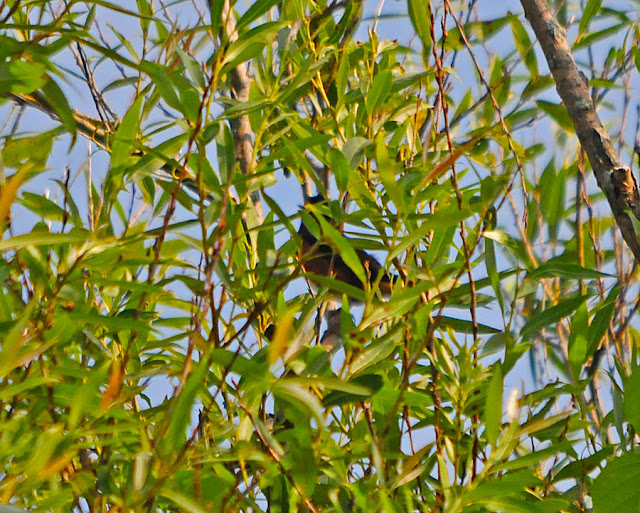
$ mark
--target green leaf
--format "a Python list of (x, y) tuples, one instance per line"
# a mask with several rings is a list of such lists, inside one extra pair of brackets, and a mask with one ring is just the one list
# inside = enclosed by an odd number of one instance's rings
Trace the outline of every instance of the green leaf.
[(347, 391), (336, 390), (326, 395), (321, 403), (325, 408), (335, 406), (362, 401), (367, 396), (371, 396), (381, 389), (383, 384), (383, 378), (376, 374), (368, 374), (353, 378), (348, 383), (358, 386), (360, 388), (364, 388), (368, 392), (364, 394), (359, 393), (355, 394)]
[(348, 240), (321, 215), (315, 216), (320, 225), (322, 233), (327, 239), (331, 241), (336, 248), (338, 253), (349, 268), (353, 271), (360, 281), (364, 284), (368, 281), (362, 264), (356, 252), (351, 245)]
[(603, 337), (607, 331), (614, 314), (616, 305), (616, 301), (620, 291), (620, 287), (613, 287), (606, 299), (599, 305), (599, 308), (592, 321), (589, 330), (587, 357), (592, 356), (597, 349)]
[(585, 458), (574, 461), (564, 467), (554, 476), (553, 481), (554, 483), (559, 482), (565, 479), (582, 479), (602, 464), (602, 461), (609, 457), (614, 453), (615, 447), (611, 445), (605, 447), (593, 454)]
[(182, 112), (187, 120), (195, 124), (200, 114), (201, 102), (201, 98), (198, 92), (189, 83), (188, 86), (180, 88), (180, 100), (183, 107)]
[(356, 375), (368, 368), (377, 364), (389, 357), (394, 351), (399, 338), (399, 334), (396, 336), (386, 336), (380, 339), (375, 340), (372, 344), (365, 348), (354, 360), (351, 366), (350, 371), (352, 375)]
[(364, 396), (369, 396), (373, 393), (371, 388), (363, 384), (363, 380), (355, 380), (345, 381), (333, 378), (313, 377), (298, 377), (296, 378), (288, 378), (288, 382), (294, 383), (308, 387), (319, 387), (325, 389), (342, 392), (353, 395)]
[(203, 71), (201, 64), (196, 61), (193, 57), (185, 52), (180, 48), (176, 46), (176, 51), (179, 56), (189, 75), (196, 86), (202, 90), (206, 87), (206, 83)]
[[(440, 325), (443, 327), (449, 327), (456, 331), (460, 332), (473, 333), (473, 322), (468, 320), (452, 318), (443, 315), (440, 319)], [(476, 326), (478, 334), (492, 334), (501, 333), (501, 330), (490, 326), (479, 323), (477, 323)]]
[[(173, 166), (177, 165), (176, 161), (172, 160), (172, 156), (177, 155), (180, 149), (188, 139), (189, 133), (182, 133), (150, 148), (145, 147), (144, 154), (137, 162), (127, 169), (127, 177), (134, 182), (148, 176), (160, 169), (161, 173), (165, 173), (173, 179), (173, 174), (169, 173)], [(167, 166), (165, 169), (161, 166)]]
[(485, 435), (489, 444), (495, 447), (502, 424), (503, 407), (503, 403), (502, 399), (504, 390), (503, 385), (502, 365), (498, 362), (492, 366), (493, 371), (488, 385), (486, 390), (485, 405), (483, 414), (483, 418), (485, 425)]
[(234, 119), (263, 109), (271, 103), (269, 99), (261, 97), (260, 98), (243, 102), (232, 100), (226, 103), (230, 106), (224, 111), (224, 114), (218, 119)]
[(2, 345), (0, 348), (0, 378), (4, 379), (5, 376), (19, 364), (22, 354), (20, 350), (24, 341), (25, 325), (29, 322), (31, 315), (37, 305), (35, 300), (28, 304), (15, 324), (11, 328), (2, 341)]
[(542, 264), (527, 273), (528, 278), (534, 281), (544, 278), (559, 277), (571, 280), (595, 279), (605, 277), (609, 278), (614, 276), (596, 270), (583, 267), (577, 264), (566, 263), (552, 260)]
[(223, 9), (225, 4), (225, 0), (214, 0), (209, 3), (210, 16), (211, 24), (211, 30), (213, 35), (217, 36), (220, 29), (222, 25), (223, 19)]
[(594, 511), (598, 513), (637, 513), (640, 503), (640, 452), (625, 452), (620, 456), (608, 462), (603, 471), (595, 478), (591, 494), (593, 501)]
[(27, 234), (21, 235), (0, 241), (0, 250), (15, 249), (27, 246), (28, 245), (45, 246), (74, 243), (79, 242), (85, 242), (91, 238), (91, 233), (75, 230), (69, 233), (52, 233), (35, 231)]
[(588, 296), (581, 296), (573, 298), (567, 299), (561, 301), (556, 305), (534, 315), (524, 326), (520, 334), (522, 337), (526, 337), (537, 332), (550, 325), (557, 324), (559, 321), (575, 312), (588, 298)]
[[(500, 277), (497, 268), (495, 246), (494, 242), (490, 237), (485, 237), (484, 240), (485, 253), (485, 258), (484, 258), (488, 276), (497, 299), (501, 310), (504, 315), (504, 305), (500, 282)], [(495, 210), (490, 216), (495, 216)]]
[(183, 109), (181, 101), (175, 89), (175, 84), (169, 79), (167, 68), (164, 67), (156, 63), (146, 63), (143, 67), (144, 71), (148, 74), (153, 81), (161, 97), (169, 106), (181, 113)]
[(65, 212), (62, 208), (55, 203), (44, 196), (27, 192), (24, 192), (19, 202), (24, 206), (39, 216), (48, 219), (60, 221), (64, 218)]
[(41, 171), (44, 167), (50, 155), (53, 142), (59, 132), (59, 128), (53, 130), (44, 132), (32, 137), (12, 138), (5, 141), (4, 146), (1, 153), (2, 157), (2, 163), (4, 166), (17, 167), (28, 165), (29, 170), (34, 170)]
[(43, 386), (47, 386), (52, 387), (60, 382), (60, 378), (56, 376), (36, 376), (38, 375), (27, 378), (24, 382), (9, 385), (0, 390), (0, 400), (6, 401), (11, 400), (15, 397), (18, 396), (26, 391)]
[(364, 159), (364, 150), (371, 144), (371, 140), (361, 137), (355, 137), (346, 141), (342, 149), (343, 153), (349, 162), (352, 169), (356, 169)]
[(551, 241), (556, 242), (560, 223), (564, 218), (563, 214), (565, 210), (565, 199), (567, 184), (567, 169), (563, 168), (557, 171), (556, 170), (554, 159), (551, 159), (540, 177), (538, 186), (541, 201), (540, 204), (544, 219), (547, 223)]
[(111, 159), (111, 171), (121, 168), (132, 154), (135, 148), (136, 137), (140, 129), (140, 120), (142, 106), (145, 96), (140, 94), (135, 100), (123, 118), (122, 122), (118, 126), (114, 135), (113, 140)]
[(571, 329), (568, 346), (568, 359), (573, 373), (573, 377), (575, 381), (579, 380), (582, 368), (586, 360), (587, 355), (588, 337), (589, 326), (588, 323), (589, 314), (586, 303), (582, 303), (576, 311), (572, 320)]
[(81, 323), (91, 326), (98, 326), (105, 327), (111, 331), (115, 332), (136, 330), (144, 332), (150, 329), (150, 325), (157, 314), (154, 312), (141, 312), (137, 313), (139, 320), (134, 319), (135, 316), (133, 311), (126, 311), (116, 316), (101, 315), (94, 311), (84, 313), (82, 312), (69, 312), (68, 317), (77, 323)]
[[(527, 84), (522, 92), (521, 96), (522, 100), (528, 99), (549, 88), (554, 84), (553, 77), (549, 75), (543, 75), (537, 77), (533, 79)], [(515, 111), (514, 114), (518, 114), (518, 111)]]
[(393, 76), (390, 70), (383, 70), (375, 76), (368, 90), (365, 102), (369, 115), (372, 116), (376, 114), (379, 108), (390, 94), (393, 81)]
[(338, 190), (342, 193), (346, 192), (348, 187), (350, 172), (350, 164), (344, 153), (334, 148), (329, 148), (329, 160), (331, 169), (334, 174)]
[(533, 45), (527, 33), (518, 16), (511, 16), (509, 19), (513, 32), (515, 45), (529, 71), (532, 79), (536, 79), (539, 75), (537, 60)]
[(571, 118), (566, 108), (563, 104), (557, 104), (543, 100), (538, 100), (536, 103), (538, 107), (550, 116), (562, 128), (570, 134), (575, 134), (575, 129)]
[[(0, 93), (10, 92), (16, 94), (28, 94), (40, 88), (46, 83), (47, 79), (46, 71), (47, 67), (42, 63), (36, 62), (28, 62), (21, 60), (14, 60), (8, 63), (0, 62)], [(6, 42), (8, 38), (0, 42), (1, 44)]]
[(215, 138), (216, 142), (218, 165), (221, 183), (228, 184), (232, 176), (235, 164), (235, 154), (233, 137), (227, 124), (226, 123), (222, 125), (220, 130)]
[(403, 216), (405, 210), (405, 206), (399, 186), (395, 176), (395, 163), (390, 157), (384, 136), (381, 132), (376, 138), (376, 144), (375, 149), (377, 169), (385, 189), (392, 201), (399, 216)]
[(613, 410), (614, 423), (617, 433), (621, 440), (626, 436), (626, 417), (624, 413), (624, 396), (620, 387), (617, 383), (613, 383), (612, 386)]
[(423, 51), (426, 53), (431, 46), (431, 27), (430, 18), (427, 6), (428, 4), (423, 0), (408, 0), (408, 5), (409, 17), (414, 28), (423, 43)]
[[(466, 493), (464, 497), (468, 504), (479, 502), (486, 503), (485, 501), (490, 500), (496, 497), (502, 497), (513, 496), (521, 494), (523, 490), (541, 485), (541, 479), (529, 469), (506, 473), (499, 479), (486, 479), (481, 481), (476, 488)], [(508, 509), (505, 511), (512, 511)]]
[[(530, 501), (525, 499), (513, 497), (504, 497), (497, 496), (477, 503), (486, 507), (489, 511), (494, 511), (514, 513), (555, 513), (567, 506), (567, 501), (555, 500), (543, 500)], [(550, 505), (545, 509), (545, 504)]]
[(602, 0), (588, 0), (588, 1), (581, 14), (579, 24), (579, 36), (581, 36), (587, 29), (591, 21), (598, 12), (602, 4)]
[(274, 383), (272, 387), (272, 392), (276, 398), (282, 398), (294, 405), (301, 406), (313, 415), (319, 426), (324, 426), (322, 406), (317, 397), (306, 387), (290, 381), (291, 380), (279, 380)]
[(169, 500), (179, 507), (179, 510), (189, 513), (208, 513), (211, 508), (201, 506), (192, 498), (188, 497), (182, 493), (165, 486), (159, 491), (159, 495)]
[(222, 64), (224, 73), (240, 64), (260, 54), (263, 50), (275, 36), (278, 31), (288, 25), (288, 22), (280, 21), (272, 21), (260, 25), (248, 31), (230, 45), (225, 53)]
[(191, 422), (191, 416), (197, 394), (204, 386), (204, 377), (208, 371), (208, 366), (203, 363), (198, 364), (194, 362), (195, 369), (187, 378), (180, 394), (175, 401), (175, 405), (170, 417), (171, 421), (165, 437), (159, 444), (159, 451), (165, 457), (175, 453), (185, 444), (187, 436), (187, 428)]
[(624, 396), (623, 409), (625, 417), (633, 426), (637, 433), (640, 428), (640, 370), (638, 367), (634, 367), (630, 376), (625, 380), (624, 387)]
[(528, 468), (538, 465), (545, 460), (551, 458), (559, 453), (567, 452), (571, 452), (571, 443), (567, 441), (561, 442), (560, 441), (544, 449), (537, 447), (528, 454), (520, 454), (518, 458), (506, 461), (493, 467), (495, 472), (502, 471), (510, 471)]
[(250, 5), (250, 6), (238, 21), (237, 26), (237, 30), (240, 30), (265, 14), (272, 8), (279, 3), (279, 0), (258, 0)]
[(58, 84), (50, 76), (49, 78), (42, 87), (42, 91), (46, 99), (56, 113), (61, 122), (63, 127), (72, 135), (72, 146), (75, 142), (77, 133), (77, 123), (72, 110), (68, 102), (64, 93)]

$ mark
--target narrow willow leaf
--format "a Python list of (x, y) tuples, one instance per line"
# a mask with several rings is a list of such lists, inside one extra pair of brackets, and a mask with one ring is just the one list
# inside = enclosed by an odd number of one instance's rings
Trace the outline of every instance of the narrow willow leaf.
[(181, 113), (183, 109), (181, 101), (176, 91), (174, 84), (170, 79), (166, 68), (156, 63), (147, 63), (143, 68), (153, 81), (161, 97), (169, 106)]
[(536, 103), (539, 108), (546, 113), (562, 128), (570, 134), (575, 134), (575, 130), (572, 119), (571, 119), (566, 108), (563, 104), (558, 104), (543, 100), (538, 100)]
[(196, 86), (202, 90), (206, 87), (206, 82), (201, 64), (197, 61), (190, 55), (185, 52), (180, 48), (176, 47), (176, 51), (180, 58), (191, 79)]
[[(472, 333), (474, 326), (472, 321), (462, 319), (458, 319), (442, 315), (440, 325), (444, 327), (450, 327), (456, 331), (463, 332)], [(476, 323), (477, 332), (480, 334), (492, 334), (501, 333), (501, 330), (481, 323)]]
[(349, 241), (321, 215), (316, 217), (320, 224), (323, 235), (334, 244), (338, 251), (338, 253), (347, 265), (364, 285), (368, 281), (363, 267), (358, 255), (351, 245)]
[(140, 117), (143, 103), (145, 96), (139, 95), (135, 100), (123, 118), (114, 135), (113, 140), (111, 159), (111, 171), (116, 170), (124, 165), (129, 157), (134, 151), (136, 137), (140, 129)]
[[(363, 394), (357, 392), (356, 394), (340, 390), (336, 390), (326, 395), (323, 400), (322, 403), (325, 408), (328, 407), (357, 402), (362, 401), (364, 398)], [(383, 382), (383, 378), (376, 374), (369, 374), (356, 377), (349, 381), (349, 383), (366, 387), (368, 391), (368, 395), (372, 395), (382, 388)]]
[(279, 3), (279, 0), (258, 0), (249, 7), (238, 21), (237, 28), (239, 30), (247, 26), (268, 12), (274, 6)]
[(605, 300), (598, 305), (598, 309), (590, 325), (589, 330), (587, 356), (592, 356), (599, 346), (600, 342), (608, 329), (614, 313), (618, 296), (620, 291), (620, 287), (614, 287)]
[(46, 246), (82, 242), (86, 241), (92, 236), (87, 232), (75, 230), (69, 233), (61, 233), (33, 232), (8, 239), (0, 241), (0, 250), (15, 249), (29, 245)]
[(514, 36), (514, 40), (516, 47), (529, 71), (531, 78), (536, 79), (539, 75), (538, 65), (534, 47), (528, 35), (526, 30), (521, 22), (519, 17), (515, 16), (509, 18)]
[(28, 171), (32, 171), (37, 167), (44, 167), (51, 152), (52, 145), (60, 129), (43, 132), (31, 137), (11, 138), (5, 141), (4, 146), (1, 152), (3, 165), (14, 167), (24, 166), (28, 163)]
[(187, 378), (179, 396), (175, 400), (175, 405), (172, 412), (170, 425), (165, 437), (159, 444), (159, 450), (165, 457), (173, 454), (181, 448), (186, 441), (187, 433), (187, 428), (191, 422), (191, 416), (198, 391), (204, 386), (204, 377), (208, 370), (207, 366), (203, 364), (198, 364), (194, 362), (195, 369)]
[(573, 374), (574, 379), (577, 381), (580, 377), (581, 370), (586, 360), (587, 352), (589, 326), (588, 321), (589, 314), (586, 303), (582, 303), (575, 312), (571, 324), (571, 329), (568, 346), (568, 358)]
[(308, 388), (287, 380), (280, 380), (273, 383), (272, 390), (274, 396), (283, 398), (292, 404), (304, 407), (313, 416), (320, 426), (324, 426), (322, 406), (318, 399)]
[(366, 104), (369, 115), (371, 116), (375, 115), (390, 93), (393, 81), (393, 74), (388, 70), (383, 70), (376, 75), (373, 80), (367, 93), (366, 100)]
[(483, 418), (485, 425), (485, 435), (489, 444), (495, 447), (502, 424), (503, 407), (502, 398), (504, 389), (503, 384), (502, 366), (498, 361), (492, 368), (491, 378), (486, 390), (485, 405), (483, 414)]
[(284, 355), (289, 343), (292, 339), (292, 329), (295, 318), (293, 310), (286, 310), (280, 317), (276, 325), (275, 332), (268, 347), (267, 357), (267, 361), (270, 366), (274, 364), (280, 357)]
[(392, 201), (399, 216), (403, 217), (405, 210), (405, 206), (399, 186), (395, 176), (395, 161), (391, 159), (389, 153), (384, 136), (381, 133), (376, 139), (375, 146), (375, 150), (377, 169), (385, 189)]
[(602, 0), (588, 0), (588, 1), (582, 12), (579, 23), (579, 35), (581, 36), (587, 29), (591, 21), (598, 12), (602, 4)]
[(178, 506), (180, 510), (189, 513), (207, 513), (211, 510), (207, 507), (200, 506), (193, 498), (188, 497), (182, 493), (165, 486), (159, 491), (159, 495), (168, 499), (177, 506)]
[(593, 454), (585, 458), (573, 461), (561, 469), (553, 478), (553, 482), (559, 482), (565, 479), (582, 479), (598, 467), (602, 465), (602, 462), (608, 458), (614, 453), (615, 449), (613, 446), (605, 446), (605, 447)]
[(72, 136), (72, 147), (75, 143), (77, 134), (77, 123), (73, 112), (68, 102), (64, 93), (58, 84), (50, 77), (41, 89), (46, 99), (55, 111), (63, 126)]
[(520, 333), (522, 337), (526, 337), (538, 331), (547, 326), (555, 324), (564, 318), (570, 315), (578, 309), (588, 298), (588, 296), (580, 296), (574, 298), (562, 300), (558, 304), (532, 316), (525, 325)]
[(211, 24), (211, 32), (216, 36), (223, 23), (223, 9), (225, 4), (225, 0), (214, 0), (209, 3), (210, 16)]
[(636, 433), (640, 427), (640, 368), (634, 367), (632, 370), (631, 375), (625, 380), (623, 410), (625, 417), (633, 426), (636, 430)]
[(426, 52), (430, 48), (432, 43), (430, 31), (431, 27), (429, 12), (428, 13), (427, 3), (422, 0), (409, 0), (408, 3), (409, 17), (413, 26), (421, 40), (423, 44), (424, 51)]
[[(65, 210), (52, 201), (45, 197), (34, 193), (24, 192), (21, 199), (19, 201), (23, 206), (39, 216), (48, 219), (61, 221), (65, 215)], [(0, 215), (2, 213), (0, 208)]]
[(226, 52), (222, 63), (224, 72), (225, 72), (254, 57), (263, 51), (268, 42), (272, 40), (278, 31), (288, 25), (289, 22), (277, 21), (267, 22), (256, 27), (243, 34), (229, 46)]
[(497, 299), (501, 310), (504, 316), (504, 305), (500, 281), (500, 277), (497, 269), (495, 245), (494, 242), (491, 238), (485, 237), (484, 241), (485, 251), (485, 264), (488, 276)]
[(342, 193), (346, 192), (348, 186), (350, 171), (350, 163), (344, 153), (334, 148), (329, 148), (329, 160), (331, 169), (334, 174), (338, 190)]
[(606, 466), (595, 479), (591, 493), (593, 500), (594, 511), (601, 513), (637, 513), (640, 502), (640, 453), (634, 452), (625, 452), (608, 462)]
[(349, 162), (352, 169), (356, 169), (360, 164), (364, 157), (364, 150), (371, 144), (371, 140), (361, 137), (355, 137), (348, 140), (343, 146), (342, 151)]

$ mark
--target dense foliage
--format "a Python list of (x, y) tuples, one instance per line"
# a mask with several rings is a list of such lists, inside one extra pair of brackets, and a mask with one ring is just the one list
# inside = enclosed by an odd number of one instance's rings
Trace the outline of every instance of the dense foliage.
[[(306, 0), (238, 2), (135, 2), (14, 0), (0, 3), (1, 190), (0, 329), (0, 511), (229, 511), (636, 512), (640, 498), (636, 429), (640, 429), (636, 268), (577, 143), (571, 120), (555, 94), (547, 66), (517, 2), (385, 2)], [(637, 139), (638, 3), (589, 1), (572, 7), (555, 2), (600, 113), (626, 161)], [(364, 289), (305, 272), (298, 226), (302, 219), (365, 283)], [(372, 251), (395, 278), (390, 298), (382, 298), (355, 251)], [(319, 342), (337, 305), (340, 341), (332, 351)], [(330, 199), (326, 205), (301, 207), (316, 192)]]

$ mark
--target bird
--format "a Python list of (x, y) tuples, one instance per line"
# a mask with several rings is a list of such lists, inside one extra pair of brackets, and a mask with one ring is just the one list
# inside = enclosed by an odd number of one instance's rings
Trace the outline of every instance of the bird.
[[(365, 285), (351, 268), (346, 263), (336, 250), (319, 240), (304, 222), (303, 217), (297, 233), (301, 241), (299, 261), (302, 268), (311, 282), (314, 282), (314, 277), (319, 276), (335, 279), (361, 291), (365, 291)], [(367, 278), (367, 287), (372, 288), (376, 285), (382, 296), (390, 296), (393, 284), (397, 281), (398, 276), (388, 274), (377, 259), (365, 251), (357, 249), (355, 251), (365, 271)], [(328, 327), (321, 341), (322, 346), (330, 351), (340, 343), (341, 336), (340, 329), (340, 309), (330, 309), (326, 311)], [(269, 324), (264, 330), (263, 335), (268, 341), (272, 340), (276, 330), (275, 324)], [(327, 200), (321, 195), (316, 195), (308, 199), (308, 204), (326, 204)], [(322, 215), (327, 222), (331, 223), (331, 219), (326, 215), (317, 213), (317, 211), (310, 211), (310, 215), (317, 223), (318, 215)], [(347, 294), (349, 303), (354, 304), (359, 304), (361, 299)], [(326, 281), (320, 285), (326, 285)]]
[[(298, 233), (302, 242), (301, 259), (301, 266), (305, 272), (311, 273), (309, 277), (313, 282), (313, 275), (329, 277), (361, 290), (365, 290), (365, 285), (333, 247), (318, 240), (302, 219), (300, 225)], [(386, 296), (391, 294), (392, 285), (398, 277), (389, 275), (375, 257), (363, 250), (357, 249), (355, 251), (365, 271), (368, 281), (367, 287), (374, 287), (377, 282), (381, 295)], [(309, 199), (308, 204), (319, 204), (326, 203), (326, 199), (320, 194)], [(322, 215), (327, 221), (331, 222), (327, 215), (317, 213), (312, 211), (311, 216), (317, 219), (317, 215)]]

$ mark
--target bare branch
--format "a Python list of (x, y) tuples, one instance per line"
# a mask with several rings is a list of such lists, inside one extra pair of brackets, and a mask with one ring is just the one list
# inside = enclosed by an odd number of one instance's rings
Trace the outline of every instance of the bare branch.
[[(236, 160), (238, 161), (242, 174), (247, 175), (252, 174), (251, 164), (253, 160), (253, 144), (251, 134), (252, 132), (248, 114), (229, 120), (234, 139)], [(251, 82), (248, 73), (247, 64), (241, 63), (229, 72), (233, 96), (240, 102), (247, 102), (249, 98), (249, 91)], [(230, 1), (226, 0), (223, 12), (223, 19), (225, 19), (225, 30), (229, 41), (237, 41), (236, 23)], [(258, 223), (262, 223), (264, 217), (261, 199), (258, 192), (254, 191), (251, 196), (256, 212)]]
[(622, 164), (598, 116), (590, 94), (587, 79), (579, 70), (571, 52), (564, 29), (559, 25), (545, 0), (521, 0), (524, 11), (539, 41), (556, 84), (557, 91), (567, 109), (572, 120), (579, 140), (587, 154), (599, 186), (604, 192), (625, 241), (633, 253), (636, 259), (640, 259), (640, 243), (632, 222), (626, 211), (631, 210), (636, 217), (640, 219), (640, 198), (635, 180), (629, 167)]

